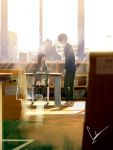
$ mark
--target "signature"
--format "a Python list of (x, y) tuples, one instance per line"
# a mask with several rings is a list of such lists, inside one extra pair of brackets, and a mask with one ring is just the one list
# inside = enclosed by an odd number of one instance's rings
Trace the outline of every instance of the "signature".
[(98, 136), (108, 128), (110, 127), (108, 126), (107, 126), (99, 132), (97, 134), (95, 130), (95, 136), (94, 137), (92, 136), (90, 131), (90, 127), (86, 126), (88, 127), (86, 127), (90, 137), (91, 137), (92, 141), (92, 145), (93, 144), (95, 143)]

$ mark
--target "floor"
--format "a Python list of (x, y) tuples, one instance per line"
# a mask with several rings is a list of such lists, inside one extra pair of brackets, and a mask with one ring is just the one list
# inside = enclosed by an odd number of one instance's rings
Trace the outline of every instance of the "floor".
[[(27, 102), (27, 106), (25, 109), (23, 114), (22, 115), (22, 119), (21, 121), (15, 120), (12, 121), (8, 120), (3, 122), (3, 150), (36, 150), (81, 150), (82, 141), (83, 129), (84, 121), (85, 107), (85, 103), (84, 101), (80, 101), (74, 102), (74, 105), (69, 107), (55, 107), (54, 105), (54, 101), (50, 101), (49, 105), (44, 107), (44, 103), (34, 102), (36, 103), (32, 106), (30, 105), (30, 101)], [(64, 104), (64, 102), (61, 103)]]

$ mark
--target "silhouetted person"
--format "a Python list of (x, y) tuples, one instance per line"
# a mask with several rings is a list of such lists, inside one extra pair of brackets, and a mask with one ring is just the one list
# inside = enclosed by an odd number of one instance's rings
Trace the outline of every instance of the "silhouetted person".
[(46, 39), (43, 46), (43, 49), (46, 55), (46, 60), (61, 60), (62, 59), (60, 54), (57, 53), (55, 46), (52, 45), (52, 41), (50, 39)]
[(34, 95), (38, 94), (42, 94), (45, 98), (47, 94), (48, 79), (48, 75), (46, 73), (50, 72), (48, 71), (48, 67), (45, 61), (46, 57), (46, 55), (41, 53), (39, 55), (38, 53), (38, 58), (37, 63), (34, 69), (34, 73), (38, 72), (41, 73), (45, 73), (43, 74), (36, 74), (35, 76), (34, 87), (35, 85), (34, 91)]
[(76, 69), (75, 62), (75, 55), (72, 47), (67, 41), (67, 35), (63, 33), (58, 36), (58, 41), (62, 44), (64, 45), (64, 51), (65, 61), (64, 76), (64, 88), (66, 100), (66, 105), (74, 104), (73, 103), (73, 99), (74, 85), (75, 73)]

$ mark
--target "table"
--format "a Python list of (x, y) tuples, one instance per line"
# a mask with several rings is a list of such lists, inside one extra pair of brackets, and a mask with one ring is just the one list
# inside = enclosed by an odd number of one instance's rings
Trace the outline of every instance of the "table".
[[(0, 82), (0, 132), (1, 130), (0, 135), (0, 149), (2, 149), (2, 79)], [(7, 81), (7, 77), (9, 77), (13, 75), (10, 73), (6, 73), (2, 72), (4, 73), (0, 73), (0, 76), (3, 77), (4, 77), (4, 82), (5, 80), (5, 76)]]
[[(55, 106), (60, 106), (61, 104), (61, 75), (63, 74), (59, 73), (49, 73), (41, 72), (37, 72), (35, 73), (25, 73), (26, 76), (33, 76), (33, 86), (34, 84), (34, 75), (43, 75), (54, 76), (55, 80), (55, 87), (54, 91), (55, 101)], [(32, 88), (32, 100), (34, 100), (34, 88)]]

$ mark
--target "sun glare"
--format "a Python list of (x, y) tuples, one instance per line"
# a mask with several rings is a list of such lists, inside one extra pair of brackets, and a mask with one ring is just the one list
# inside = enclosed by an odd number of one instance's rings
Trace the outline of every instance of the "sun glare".
[[(17, 33), (18, 47), (20, 51), (34, 51), (38, 49), (39, 45), (39, 0), (8, 0), (8, 30)], [(54, 41), (56, 40), (59, 33), (65, 32), (70, 38), (71, 43), (76, 44), (77, 42), (77, 0), (43, 0), (43, 39), (44, 41), (47, 37)]]
[[(85, 3), (85, 49), (89, 49), (91, 51), (112, 51), (113, 49), (113, 22), (111, 18), (111, 14), (113, 13), (112, 4), (112, 0), (85, 0), (84, 5)], [(17, 35), (17, 44), (20, 52), (21, 51), (36, 51), (39, 47), (39, 0), (8, 0), (8, 31), (15, 32)], [(59, 33), (64, 32), (68, 35), (69, 39), (69, 40), (73, 45), (77, 45), (77, 0), (43, 0), (43, 28), (42, 26), (43, 32), (43, 40), (47, 39), (45, 38), (49, 38), (55, 42)]]
[(113, 49), (113, 22), (111, 18), (111, 14), (113, 13), (112, 4), (112, 0), (86, 0), (85, 3), (85, 48), (89, 48), (95, 51), (112, 51)]
[(43, 5), (43, 31), (44, 39), (49, 38), (55, 40), (57, 39), (58, 34), (62, 33), (66, 33), (68, 36), (70, 42), (75, 45), (76, 43), (77, 45), (77, 0), (44, 0)]
[(38, 0), (8, 0), (8, 31), (11, 31), (16, 32), (17, 36), (17, 40), (18, 42), (17, 44), (20, 51), (30, 51), (38, 49), (39, 43), (38, 39), (39, 35), (38, 26), (39, 26), (38, 19), (39, 15), (37, 14), (39, 13)]

